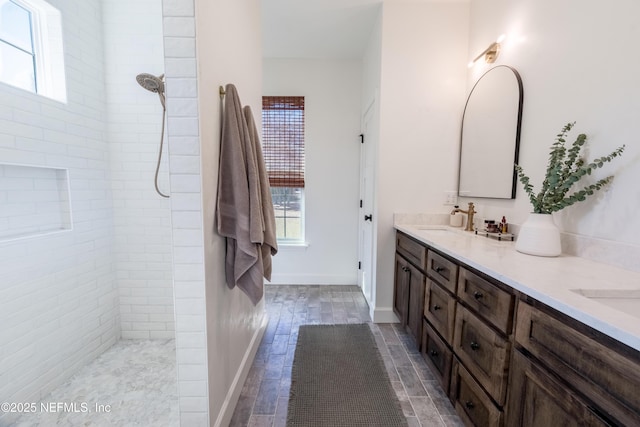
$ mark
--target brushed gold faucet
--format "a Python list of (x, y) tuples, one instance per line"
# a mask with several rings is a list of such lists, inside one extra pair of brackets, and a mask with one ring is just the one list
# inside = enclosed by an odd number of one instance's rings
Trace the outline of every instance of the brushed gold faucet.
[(453, 215), (458, 212), (462, 213), (467, 214), (467, 224), (465, 228), (465, 231), (474, 231), (473, 228), (473, 224), (474, 214), (477, 213), (474, 208), (474, 203), (469, 201), (468, 205), (468, 209), (467, 210), (463, 210), (459, 208), (456, 208), (451, 211), (451, 215)]

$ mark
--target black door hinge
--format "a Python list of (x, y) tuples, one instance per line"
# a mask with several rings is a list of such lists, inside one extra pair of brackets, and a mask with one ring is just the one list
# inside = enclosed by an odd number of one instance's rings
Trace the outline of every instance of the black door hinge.
[(361, 198), (359, 202), (359, 207), (362, 208), (363, 206), (363, 201)]
[(359, 135), (361, 140), (360, 141), (362, 145), (364, 142), (364, 134), (361, 134)]
[(358, 265), (358, 270), (361, 270), (361, 263), (359, 260)]

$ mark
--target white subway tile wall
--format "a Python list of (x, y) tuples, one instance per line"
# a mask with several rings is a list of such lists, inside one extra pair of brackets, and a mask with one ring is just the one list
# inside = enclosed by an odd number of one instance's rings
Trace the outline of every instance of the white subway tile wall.
[[(107, 116), (107, 137), (110, 147), (111, 188), (114, 202), (115, 262), (120, 299), (119, 303), (122, 322), (122, 339), (154, 339), (173, 338), (175, 334), (173, 299), (170, 201), (157, 194), (154, 188), (154, 177), (160, 144), (163, 110), (158, 95), (138, 86), (135, 77), (139, 73), (163, 74), (162, 3), (157, 0), (103, 0), (103, 6)], [(159, 188), (164, 194), (170, 195), (168, 175), (168, 150), (165, 136), (162, 161), (159, 173)]]
[[(95, 0), (50, 0), (51, 4), (59, 9), (63, 17), (68, 102), (64, 104), (0, 83), (0, 163), (13, 163), (69, 169), (70, 200), (73, 217), (73, 231), (0, 243), (0, 392), (3, 402), (36, 402), (91, 360), (114, 344), (120, 335), (120, 316), (117, 303), (118, 295), (113, 258), (114, 232), (109, 163), (109, 149), (104, 118), (107, 114), (105, 100), (101, 1)], [(14, 414), (4, 413), (0, 415), (0, 425), (9, 425)]]
[(200, 150), (196, 68), (194, 0), (163, 0), (165, 64), (169, 112), (168, 129), (172, 196), (171, 203), (174, 246), (174, 284), (178, 386), (179, 391), (181, 424), (189, 427), (209, 426), (209, 409), (205, 306), (204, 243), (200, 167)]

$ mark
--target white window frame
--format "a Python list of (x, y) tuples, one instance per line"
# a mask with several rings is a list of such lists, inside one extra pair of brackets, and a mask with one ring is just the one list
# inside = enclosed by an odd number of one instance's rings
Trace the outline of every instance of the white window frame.
[[(31, 12), (32, 40), (35, 58), (36, 94), (41, 95), (65, 103), (67, 100), (63, 42), (62, 37), (62, 23), (60, 11), (44, 0), (12, 0), (17, 4)], [(7, 82), (0, 83), (11, 85)]]
[(306, 230), (305, 215), (305, 207), (306, 193), (305, 191), (306, 187), (287, 187), (290, 188), (298, 188), (300, 191), (300, 224), (301, 228), (300, 233), (300, 238), (277, 238), (278, 244), (293, 246), (306, 245), (306, 241), (305, 234)]

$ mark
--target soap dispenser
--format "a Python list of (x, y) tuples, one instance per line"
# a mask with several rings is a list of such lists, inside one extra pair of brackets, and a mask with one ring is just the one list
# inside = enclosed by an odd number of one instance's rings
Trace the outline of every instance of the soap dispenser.
[[(463, 222), (463, 218), (462, 215), (456, 215), (453, 211), (450, 216), (450, 226), (455, 227), (462, 227)], [(455, 205), (455, 209), (457, 209), (460, 207), (457, 205)]]

